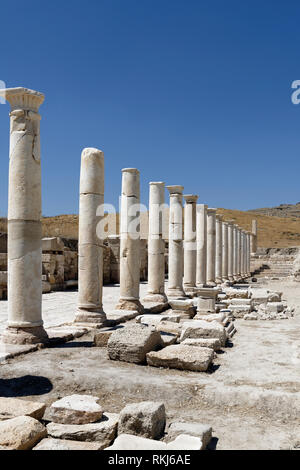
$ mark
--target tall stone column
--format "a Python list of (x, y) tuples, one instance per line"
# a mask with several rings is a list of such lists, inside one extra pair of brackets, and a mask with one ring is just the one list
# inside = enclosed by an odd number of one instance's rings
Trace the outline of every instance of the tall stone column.
[(251, 233), (249, 232), (247, 232), (246, 237), (246, 267), (247, 277), (250, 277), (251, 275), (251, 237)]
[(140, 278), (140, 184), (140, 174), (138, 170), (134, 168), (127, 168), (122, 170), (122, 184), (121, 207), (120, 240), (120, 298), (115, 310), (126, 310), (131, 312), (136, 315), (143, 313), (143, 308), (140, 302), (139, 294)]
[(196, 284), (196, 260), (197, 256), (196, 241), (196, 204), (198, 197), (197, 195), (183, 195), (186, 202), (184, 212), (184, 290), (186, 294), (192, 294), (195, 292)]
[(227, 282), (229, 281), (228, 274), (228, 224), (227, 222), (223, 222), (222, 227), (222, 281), (226, 283)]
[(203, 204), (197, 205), (196, 226), (197, 251), (196, 262), (196, 282), (197, 288), (201, 288), (206, 286), (207, 257), (207, 205)]
[(234, 228), (232, 220), (227, 222), (228, 226), (228, 278), (230, 282), (234, 282), (234, 274), (233, 276), (234, 270)]
[(233, 229), (233, 277), (235, 281), (238, 281), (238, 228), (236, 224), (234, 224)]
[(223, 231), (222, 224), (223, 226), (222, 218), (220, 215), (216, 215), (216, 266), (215, 281), (218, 285), (222, 283), (222, 255), (223, 241), (222, 239), (223, 235)]
[(240, 281), (241, 277), (241, 255), (242, 257), (241, 248), (241, 230), (238, 226), (237, 229), (237, 276)]
[(103, 310), (102, 298), (103, 286), (103, 240), (102, 225), (104, 214), (104, 156), (103, 152), (95, 148), (86, 148), (82, 151), (81, 158), (80, 185), (79, 220), (78, 265), (78, 310), (75, 318), (75, 322), (86, 323), (93, 325), (102, 325), (106, 320), (106, 316)]
[(245, 231), (243, 230), (241, 230), (241, 250), (240, 248), (241, 254), (241, 277), (243, 280), (246, 276), (245, 267)]
[(179, 186), (167, 186), (170, 196), (169, 221), (169, 264), (168, 285), (167, 296), (172, 299), (182, 298), (186, 296), (183, 289), (183, 215), (182, 200), (183, 186)]
[(207, 285), (210, 287), (216, 287), (215, 276), (215, 271), (216, 249), (216, 209), (208, 208), (207, 211)]
[(46, 343), (49, 337), (43, 327), (42, 314), (42, 237), (41, 214), (41, 172), (40, 149), (40, 123), (39, 106), (44, 102), (44, 95), (38, 92), (24, 88), (13, 88), (0, 91), (1, 95), (11, 104), (10, 121), (10, 147), (9, 180), (8, 223), (8, 322), (7, 327), (2, 337), (2, 341), (6, 343), (26, 344)]
[(250, 240), (251, 244), (250, 249), (251, 253), (256, 253), (257, 251), (257, 221), (258, 220), (254, 219), (252, 221), (252, 230)]
[(150, 182), (149, 203), (149, 225), (148, 248), (148, 292), (143, 302), (167, 303), (167, 299), (165, 292), (165, 243), (162, 236), (163, 226), (162, 226), (164, 199), (165, 183), (161, 182)]

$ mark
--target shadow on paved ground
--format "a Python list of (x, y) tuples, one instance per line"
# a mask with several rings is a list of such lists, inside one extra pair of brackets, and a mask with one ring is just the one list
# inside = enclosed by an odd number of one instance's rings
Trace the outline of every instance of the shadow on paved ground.
[(25, 376), (8, 379), (0, 379), (0, 396), (5, 397), (21, 397), (28, 396), (41, 395), (49, 393), (53, 388), (52, 382), (46, 377), (40, 376), (25, 375)]

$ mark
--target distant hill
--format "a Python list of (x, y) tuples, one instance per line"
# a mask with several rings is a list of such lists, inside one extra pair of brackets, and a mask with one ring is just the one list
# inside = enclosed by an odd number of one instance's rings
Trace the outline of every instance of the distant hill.
[(300, 218), (300, 202), (299, 202), (295, 204), (281, 204), (277, 206), (270, 208), (264, 208), (254, 209), (249, 211), (247, 211), (252, 213), (270, 216), (294, 218)]

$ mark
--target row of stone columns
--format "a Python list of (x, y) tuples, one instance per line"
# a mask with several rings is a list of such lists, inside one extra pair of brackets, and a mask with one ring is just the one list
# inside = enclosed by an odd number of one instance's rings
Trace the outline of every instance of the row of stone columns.
[[(169, 216), (169, 267), (167, 297), (165, 291), (165, 244), (162, 231), (165, 186), (163, 182), (151, 182), (150, 189), (148, 262), (149, 268), (148, 294), (143, 301), (165, 303), (170, 298), (182, 298), (199, 288), (233, 281), (248, 277), (250, 273), (250, 252), (256, 251), (256, 224), (251, 236), (230, 221), (226, 222), (212, 209), (203, 204), (197, 205), (198, 195), (183, 195), (183, 186), (167, 186), (170, 195)], [(40, 150), (40, 117), (38, 110), (45, 98), (41, 93), (23, 88), (1, 90), (1, 95), (11, 104), (11, 111), (8, 225), (8, 325), (2, 340), (8, 343), (36, 343), (47, 342), (48, 338), (43, 326), (42, 316), (41, 181)], [(81, 161), (79, 227), (79, 283), (78, 306), (74, 321), (101, 326), (106, 323), (106, 315), (103, 310), (102, 301), (103, 267), (104, 171), (104, 155), (99, 149), (87, 148), (82, 153)], [(136, 168), (122, 169), (121, 221), (120, 226), (120, 297), (116, 310), (129, 311), (134, 315), (143, 312), (139, 291), (140, 277), (140, 173)], [(183, 197), (185, 202), (184, 225), (183, 220)]]

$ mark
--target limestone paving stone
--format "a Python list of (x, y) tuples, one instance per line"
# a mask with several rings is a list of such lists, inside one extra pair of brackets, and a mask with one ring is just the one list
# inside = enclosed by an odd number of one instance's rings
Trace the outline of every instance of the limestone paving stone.
[(95, 451), (102, 450), (103, 446), (99, 443), (95, 442), (84, 442), (68, 440), (48, 438), (44, 438), (40, 443), (35, 446), (32, 450), (37, 451), (62, 450), (71, 451), (69, 450), (88, 451)]
[(181, 434), (174, 439), (174, 440), (167, 444), (167, 450), (202, 450), (203, 448), (203, 443), (201, 439), (197, 437), (188, 435), (186, 434)]
[(31, 449), (42, 439), (47, 436), (47, 429), (37, 420), (28, 416), (20, 416), (0, 422), (0, 446), (2, 449), (13, 450), (27, 450)]
[(156, 367), (175, 368), (175, 369), (197, 371), (207, 371), (213, 360), (214, 352), (211, 348), (201, 347), (194, 347), (187, 345), (182, 344), (178, 345), (171, 345), (157, 352), (153, 351), (147, 354), (147, 361), (148, 365)]
[(157, 402), (145, 401), (146, 402), (134, 403), (128, 405), (120, 412), (118, 428), (119, 434), (131, 434), (152, 439), (159, 439), (164, 433), (166, 422), (166, 415), (164, 403)]
[(0, 421), (15, 417), (22, 416), (29, 416), (38, 420), (39, 420), (43, 417), (46, 407), (45, 403), (39, 402), (30, 401), (14, 398), (4, 397), (0, 397)]
[(101, 449), (102, 449), (110, 445), (116, 437), (118, 425), (119, 415), (117, 414), (105, 412), (100, 422), (78, 425), (74, 425), (51, 423), (47, 424), (47, 431), (49, 436), (56, 439), (60, 439), (91, 442), (96, 442), (101, 444)]
[(88, 395), (70, 395), (57, 401), (52, 404), (49, 410), (49, 417), (53, 422), (63, 424), (84, 424), (93, 423), (100, 420), (102, 418), (103, 412), (102, 408), (99, 403), (99, 399), (100, 398)]
[(221, 349), (221, 344), (219, 339), (217, 338), (197, 338), (195, 339), (191, 338), (187, 338), (180, 344), (191, 346), (206, 347), (211, 348), (215, 351), (217, 351)]
[(157, 350), (163, 346), (160, 334), (154, 327), (141, 324), (129, 324), (125, 328), (117, 330), (110, 336), (108, 343), (108, 354), (110, 359), (134, 363), (145, 363), (147, 353), (153, 350)]
[(202, 442), (204, 450), (212, 439), (212, 428), (211, 426), (195, 422), (174, 422), (169, 425), (168, 431), (168, 439), (173, 439), (180, 435), (185, 434), (199, 438)]
[(220, 340), (221, 346), (225, 346), (226, 342), (226, 331), (224, 327), (220, 323), (215, 321), (207, 322), (203, 320), (195, 320), (183, 323), (181, 335), (180, 342), (187, 338), (217, 338)]
[(164, 442), (133, 435), (129, 434), (119, 434), (112, 446), (106, 448), (105, 450), (114, 450), (112, 451), (121, 450), (129, 450), (133, 451), (142, 450), (167, 450), (167, 444)]

